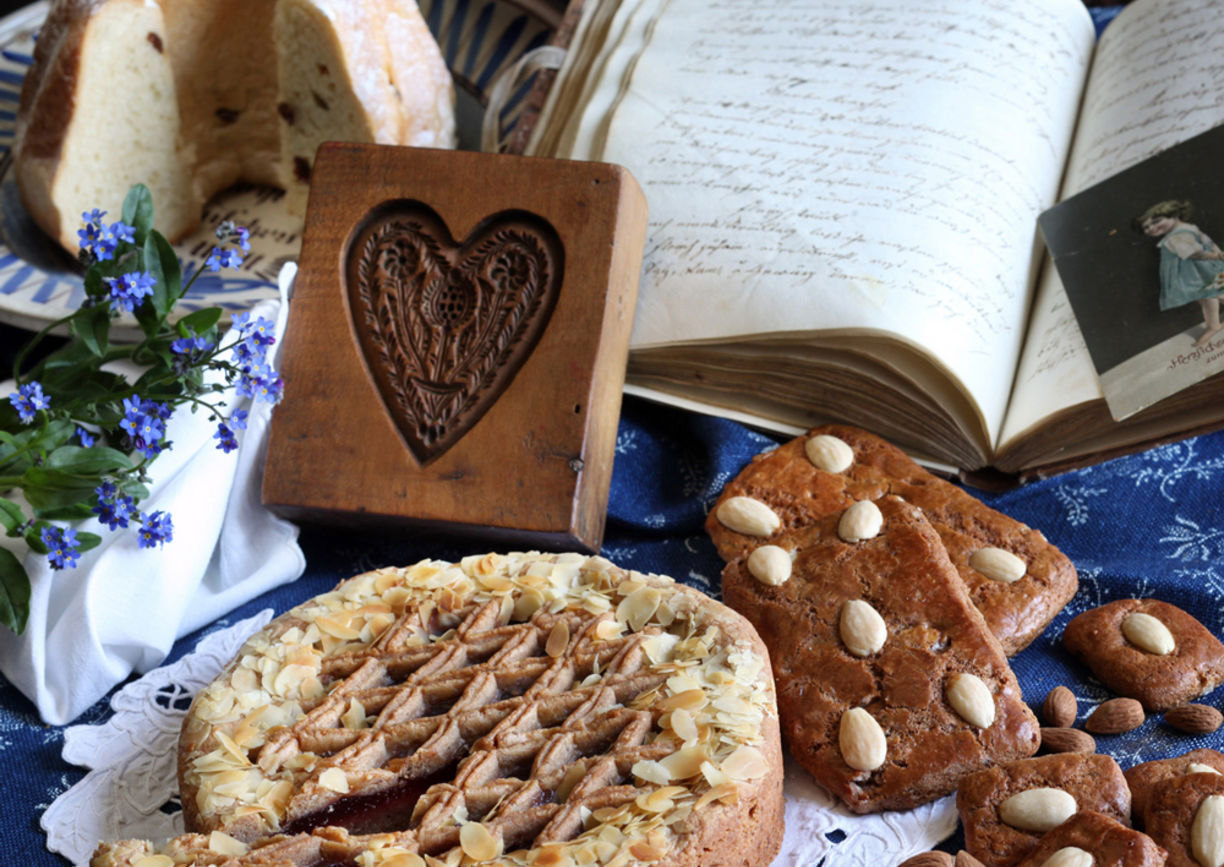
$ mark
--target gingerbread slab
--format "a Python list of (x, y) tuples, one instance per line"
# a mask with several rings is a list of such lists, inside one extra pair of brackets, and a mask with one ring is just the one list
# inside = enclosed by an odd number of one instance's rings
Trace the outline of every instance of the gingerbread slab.
[[(764, 544), (775, 544), (799, 528), (828, 515), (842, 512), (856, 501), (875, 500), (890, 493), (920, 507), (940, 537), (973, 602), (1009, 656), (1024, 648), (1038, 635), (1075, 593), (1078, 578), (1070, 561), (1040, 533), (986, 506), (954, 485), (926, 471), (898, 449), (878, 437), (850, 426), (822, 426), (754, 459), (735, 479), (728, 483), (705, 525), (723, 559), (733, 560)], [(760, 521), (737, 522), (736, 507), (751, 501), (766, 507), (754, 510)]]
[(971, 602), (937, 535), (916, 506), (889, 495), (844, 513), (825, 516), (786, 537), (787, 550), (765, 547), (723, 569), (723, 599), (752, 622), (771, 651), (785, 740), (797, 761), (856, 813), (913, 807), (952, 791), (961, 776), (994, 762), (1032, 755), (1039, 745), (1038, 723), (1026, 704), (998, 643)]

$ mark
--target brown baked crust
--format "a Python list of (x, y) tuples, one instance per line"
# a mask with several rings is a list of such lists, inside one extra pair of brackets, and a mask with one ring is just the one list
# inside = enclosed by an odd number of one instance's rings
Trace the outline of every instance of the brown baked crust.
[[(187, 834), (160, 848), (178, 864), (205, 857), (214, 831), (253, 847), (227, 867), (262, 864), (271, 853), (296, 865), (355, 863), (370, 867), (401, 854), (453, 855), (462, 842), (457, 815), (504, 845), (499, 864), (532, 864), (545, 846), (563, 849), (578, 861), (589, 855), (603, 826), (634, 859), (672, 867), (741, 866), (775, 854), (781, 843), (783, 809), (780, 735), (767, 648), (746, 620), (724, 605), (670, 579), (621, 570), (601, 558), (529, 553), (470, 557), (458, 564), (432, 561), (360, 575), (286, 613), (252, 637), (216, 680), (197, 695), (180, 735), (180, 783)], [(143, 852), (127, 841), (98, 849), (96, 865), (128, 865), (114, 851)]]
[(1014, 828), (1002, 822), (998, 814), (999, 805), (1014, 794), (1031, 789), (1049, 787), (1061, 789), (1073, 795), (1080, 811), (1089, 810), (1102, 814), (1129, 827), (1131, 810), (1130, 793), (1120, 767), (1111, 757), (1100, 754), (1063, 753), (1004, 763), (969, 775), (962, 779), (957, 791), (957, 808), (964, 828), (966, 849), (988, 867), (1010, 867), (1018, 863), (1036, 848), (1042, 835)]
[(1224, 796), (1224, 776), (1208, 772), (1204, 772), (1169, 778), (1157, 785), (1151, 793), (1145, 819), (1146, 833), (1167, 851), (1167, 867), (1202, 867), (1189, 850), (1192, 827), (1199, 807), (1206, 798), (1213, 795)]
[(1017, 867), (1041, 867), (1056, 852), (1065, 847), (1076, 847), (1092, 854), (1094, 867), (1160, 867), (1166, 863), (1166, 852), (1149, 837), (1124, 825), (1105, 815), (1092, 811), (1081, 811), (1043, 836), (1035, 849), (1019, 863)]
[(1198, 749), (1177, 757), (1151, 761), (1136, 765), (1126, 770), (1124, 774), (1132, 795), (1132, 816), (1137, 827), (1146, 827), (1145, 817), (1150, 795), (1158, 785), (1171, 778), (1184, 776), (1190, 773), (1190, 764), (1199, 764), (1214, 768), (1224, 775), (1224, 753), (1211, 749)]
[[(830, 425), (815, 428), (770, 452), (758, 456), (728, 484), (706, 520), (706, 529), (724, 560), (734, 560), (762, 544), (779, 544), (798, 528), (831, 514), (841, 512), (857, 500), (876, 500), (889, 493), (920, 507), (943, 541), (952, 562), (969, 589), (969, 595), (1009, 657), (1030, 644), (1075, 594), (1078, 579), (1071, 561), (1044, 538), (1042, 534), (990, 508), (951, 483), (932, 475), (891, 444), (862, 430), (848, 426)], [(725, 528), (717, 519), (717, 507), (732, 496), (748, 496), (768, 504), (781, 519), (781, 527), (769, 538), (754, 537)], [(1026, 575), (1011, 584), (990, 580), (968, 564), (973, 553), (984, 547), (999, 547), (1018, 555), (1027, 565)], [(810, 437), (823, 434), (837, 437), (849, 445), (855, 454), (851, 466), (839, 474), (816, 468), (806, 456), (803, 446)]]
[[(1122, 599), (1084, 612), (1070, 621), (1063, 634), (1063, 642), (1068, 651), (1086, 664), (1107, 687), (1118, 694), (1138, 699), (1148, 711), (1162, 711), (1207, 693), (1224, 682), (1224, 646), (1194, 617), (1176, 606), (1154, 599)], [(1148, 614), (1163, 622), (1174, 636), (1175, 650), (1163, 656), (1146, 652), (1127, 641), (1122, 631), (1122, 620), (1135, 612)]]
[[(796, 556), (791, 577), (778, 587), (764, 584), (752, 577), (743, 558), (723, 569), (723, 599), (752, 622), (770, 650), (785, 739), (792, 755), (817, 781), (858, 813), (913, 807), (953, 791), (962, 775), (996, 762), (1032, 755), (1039, 746), (1039, 724), (1022, 699), (1021, 692), (999, 645), (972, 604), (939, 539), (917, 508), (893, 496), (877, 501), (885, 522), (878, 537), (847, 545), (837, 536), (838, 515), (829, 515), (790, 535)], [(881, 726), (887, 739), (887, 757), (881, 769), (869, 773), (853, 770), (841, 756), (837, 731), (843, 713), (852, 708), (864, 707)], [(839, 633), (840, 608), (851, 599), (865, 600), (879, 612), (888, 628), (888, 638), (879, 652), (863, 658), (848, 653)], [(995, 721), (985, 731), (971, 726), (952, 709), (943, 695), (949, 677), (958, 672), (975, 674), (988, 685), (995, 698)]]

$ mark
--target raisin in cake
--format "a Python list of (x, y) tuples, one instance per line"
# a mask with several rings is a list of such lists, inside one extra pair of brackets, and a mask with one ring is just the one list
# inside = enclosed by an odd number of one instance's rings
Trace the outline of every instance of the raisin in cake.
[(732, 865), (767, 863), (781, 844), (781, 761), (777, 718), (767, 650), (747, 622), (728, 608), (667, 578), (624, 571), (604, 560), (577, 555), (489, 554), (454, 564), (436, 561), (360, 575), (281, 616), (246, 643), (236, 659), (192, 703), (180, 741), (180, 781), (187, 833), (159, 848), (138, 840), (103, 845), (94, 857), (94, 867), (129, 867), (149, 857), (163, 863), (417, 865), (442, 863)]
[(40, 33), (22, 94), (15, 139), (16, 178), (26, 209), (41, 228), (75, 254), (81, 213), (97, 207), (117, 214), (130, 185), (144, 182), (152, 192), (158, 228), (173, 241), (192, 230), (200, 220), (202, 207), (213, 194), (240, 181), (284, 188), (288, 213), (302, 216), (316, 147), (328, 140), (449, 147), (454, 143), (453, 88), (449, 72), (413, 0), (55, 0)]

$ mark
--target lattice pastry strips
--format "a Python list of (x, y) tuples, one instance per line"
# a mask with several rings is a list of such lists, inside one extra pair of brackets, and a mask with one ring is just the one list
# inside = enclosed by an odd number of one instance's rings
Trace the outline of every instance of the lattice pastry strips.
[(451, 563), (432, 561), (362, 574), (284, 614), (246, 643), (235, 660), (195, 698), (180, 741), (180, 780), (188, 834), (158, 849), (137, 840), (101, 846), (92, 864), (167, 867), (174, 864), (354, 864), (360, 867), (482, 863), (528, 865), (631, 864), (701, 865), (765, 863), (782, 840), (781, 762), (776, 709), (767, 652), (749, 623), (728, 608), (667, 578), (634, 573), (583, 555), (489, 554)]

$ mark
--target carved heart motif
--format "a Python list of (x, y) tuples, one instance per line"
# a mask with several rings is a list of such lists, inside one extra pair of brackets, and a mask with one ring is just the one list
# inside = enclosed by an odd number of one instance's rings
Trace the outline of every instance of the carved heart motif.
[(416, 459), (424, 465), (450, 448), (482, 417), (506, 389), (539, 340), (555, 306), (563, 275), (563, 245), (550, 223), (527, 212), (507, 211), (488, 217), (459, 245), (437, 213), (421, 202), (397, 201), (378, 207), (363, 224), (347, 251), (346, 280), (352, 316), (364, 357), (388, 409)]

